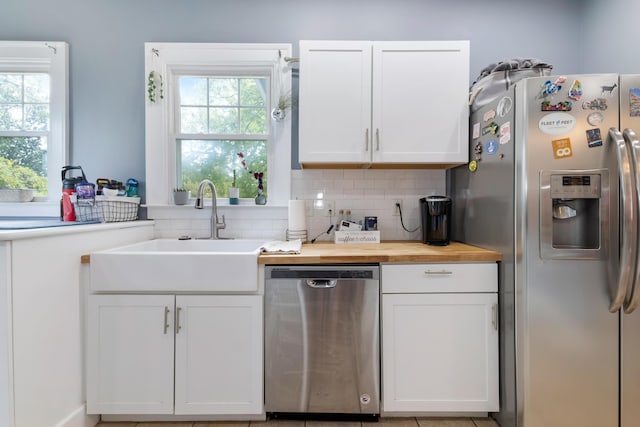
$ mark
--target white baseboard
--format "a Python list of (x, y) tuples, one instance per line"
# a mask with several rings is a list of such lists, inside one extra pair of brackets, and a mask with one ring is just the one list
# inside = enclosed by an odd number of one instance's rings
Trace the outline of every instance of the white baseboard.
[(87, 415), (85, 406), (84, 404), (78, 408), (71, 413), (66, 417), (57, 423), (54, 427), (94, 427), (98, 424), (99, 420), (99, 416), (95, 415)]

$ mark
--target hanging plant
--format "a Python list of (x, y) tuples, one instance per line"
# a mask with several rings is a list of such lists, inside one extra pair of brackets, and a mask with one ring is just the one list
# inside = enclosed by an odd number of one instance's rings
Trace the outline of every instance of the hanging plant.
[(161, 75), (155, 71), (151, 71), (148, 76), (147, 83), (147, 88), (148, 98), (150, 102), (155, 103), (157, 100), (156, 96), (159, 95), (159, 98), (162, 99), (164, 98), (163, 93), (163, 83)]
[(291, 109), (293, 103), (293, 99), (290, 91), (288, 94), (282, 95), (279, 97), (277, 105), (271, 112), (273, 120), (278, 121), (282, 121), (286, 116), (287, 110)]

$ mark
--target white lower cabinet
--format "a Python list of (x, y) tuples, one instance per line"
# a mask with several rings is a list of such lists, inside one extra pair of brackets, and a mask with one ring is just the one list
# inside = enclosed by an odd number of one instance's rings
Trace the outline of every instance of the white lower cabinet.
[(88, 317), (87, 384), (87, 412), (97, 414), (261, 414), (263, 409), (262, 334), (262, 295), (91, 295), (89, 299)]
[(499, 410), (498, 377), (497, 264), (441, 264), (383, 265), (381, 274), (382, 288), (382, 368), (383, 412), (487, 412)]

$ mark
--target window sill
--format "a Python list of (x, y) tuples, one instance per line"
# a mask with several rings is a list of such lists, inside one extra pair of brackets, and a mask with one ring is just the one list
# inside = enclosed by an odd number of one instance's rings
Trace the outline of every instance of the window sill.
[[(223, 202), (219, 200), (217, 206), (219, 215), (225, 215), (229, 218), (238, 219), (250, 219), (254, 218), (267, 219), (288, 219), (288, 206), (271, 204), (261, 205), (255, 205), (251, 199), (246, 199), (252, 203), (241, 203), (238, 205), (229, 205), (228, 200)], [(178, 219), (209, 218), (211, 215), (211, 205), (210, 200), (205, 200), (205, 207), (202, 209), (194, 209), (195, 200), (185, 205), (145, 205), (147, 208), (147, 215), (149, 219)]]
[(23, 203), (4, 202), (0, 203), (0, 216), (16, 216), (20, 217), (35, 216), (43, 217), (41, 216), (54, 217), (60, 215), (60, 204), (58, 201), (54, 202), (49, 201), (45, 202), (21, 202)]

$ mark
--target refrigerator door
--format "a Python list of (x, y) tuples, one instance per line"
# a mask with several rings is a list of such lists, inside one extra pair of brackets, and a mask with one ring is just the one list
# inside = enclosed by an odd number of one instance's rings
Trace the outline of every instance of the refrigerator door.
[[(636, 309), (633, 313), (621, 315), (621, 341), (620, 345), (621, 357), (620, 390), (621, 388), (620, 407), (621, 418), (620, 427), (633, 427), (637, 425), (640, 418), (640, 406), (638, 402), (640, 398), (640, 365), (638, 361), (640, 357), (640, 310)], [(620, 79), (620, 128), (640, 131), (640, 75), (622, 75)]]
[[(516, 245), (515, 280), (516, 310), (516, 330), (518, 394), (522, 400), (518, 420), (518, 427), (579, 426), (618, 426), (618, 315), (609, 313), (608, 257), (618, 258), (618, 182), (616, 169), (612, 169), (612, 153), (601, 137), (618, 124), (617, 74), (567, 76), (563, 82), (557, 77), (528, 79), (516, 85), (516, 127), (515, 190), (516, 212), (515, 229)], [(578, 177), (567, 175), (566, 185), (579, 187), (589, 181), (581, 177), (597, 174), (603, 170), (612, 172), (602, 175), (602, 192), (596, 203), (609, 205), (609, 216), (599, 218), (601, 230), (596, 243), (590, 242), (590, 248), (603, 250), (597, 259), (542, 259), (540, 248), (540, 222), (544, 215), (554, 215), (550, 203), (541, 203), (542, 192), (540, 188), (542, 172), (567, 171), (576, 171)], [(577, 216), (568, 220), (556, 219), (554, 224), (596, 214), (578, 206)], [(562, 201), (571, 204), (571, 198)], [(566, 226), (577, 225), (568, 221)], [(555, 247), (562, 249), (564, 243)]]

